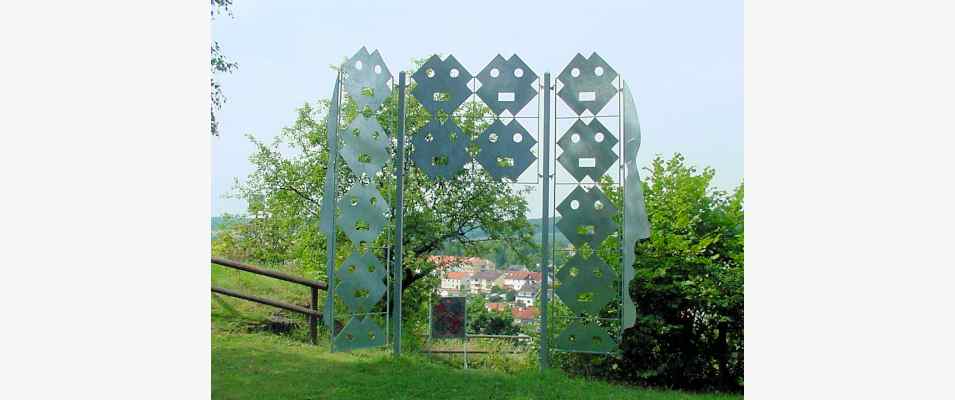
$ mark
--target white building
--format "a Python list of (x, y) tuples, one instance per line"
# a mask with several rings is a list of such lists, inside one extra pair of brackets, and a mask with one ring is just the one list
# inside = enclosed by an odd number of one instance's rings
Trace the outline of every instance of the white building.
[(520, 291), (526, 284), (534, 284), (539, 285), (541, 281), (541, 274), (537, 272), (517, 271), (507, 272), (503, 281), (503, 284), (512, 288), (517, 291)]

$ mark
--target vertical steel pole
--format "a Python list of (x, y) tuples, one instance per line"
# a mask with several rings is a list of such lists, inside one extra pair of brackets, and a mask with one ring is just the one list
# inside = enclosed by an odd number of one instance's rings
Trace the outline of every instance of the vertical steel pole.
[(543, 190), (541, 238), (542, 246), (541, 264), (542, 280), (540, 324), (540, 366), (541, 370), (548, 368), (548, 360), (549, 356), (547, 320), (548, 308), (549, 272), (550, 247), (549, 238), (550, 222), (549, 218), (550, 210), (550, 145), (550, 100), (551, 92), (550, 81), (551, 77), (549, 72), (544, 74), (543, 103), (543, 122), (542, 137), (543, 153), (540, 159), (543, 163)]
[(403, 210), (404, 202), (403, 193), (405, 134), (405, 102), (406, 74), (403, 70), (399, 73), (398, 92), (398, 124), (396, 132), (397, 142), (395, 163), (396, 177), (396, 214), (395, 263), (393, 270), (394, 288), (394, 302), (393, 306), (394, 312), (394, 356), (400, 356), (401, 350), (401, 330), (402, 326), (401, 305), (401, 298), (403, 274)]

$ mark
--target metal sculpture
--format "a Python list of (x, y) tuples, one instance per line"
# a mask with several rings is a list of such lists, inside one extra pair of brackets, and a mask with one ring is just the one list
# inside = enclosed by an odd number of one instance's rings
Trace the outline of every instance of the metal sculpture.
[[(516, 183), (538, 159), (535, 147), (541, 146), (540, 180), (530, 183), (542, 185), (542, 269), (540, 358), (542, 369), (548, 366), (551, 336), (549, 329), (551, 235), (556, 228), (574, 247), (574, 255), (557, 269), (555, 294), (573, 315), (554, 341), (557, 351), (611, 353), (617, 350), (617, 337), (600, 318), (615, 299), (620, 299), (620, 330), (634, 326), (636, 313), (628, 288), (634, 274), (636, 243), (650, 234), (636, 158), (641, 138), (635, 103), (627, 83), (595, 52), (588, 57), (577, 54), (551, 84), (551, 73), (539, 77), (517, 54), (507, 58), (497, 55), (475, 77), (453, 56), (432, 56), (411, 75), (415, 84), (410, 93), (430, 115), (427, 123), (410, 136), (413, 164), (431, 179), (453, 179), (465, 170)], [(385, 230), (389, 206), (371, 181), (390, 160), (392, 139), (374, 116), (392, 93), (391, 76), (378, 50), (370, 53), (363, 47), (344, 64), (336, 82), (328, 119), (328, 149), (333, 158), (327, 170), (321, 219), (322, 229), (328, 236), (329, 299), (326, 305), (325, 323), (333, 327), (334, 298), (340, 299), (352, 319), (332, 338), (333, 351), (383, 345), (390, 329), (394, 331), (394, 353), (400, 354), (403, 217), (406, 73), (398, 73), (398, 123), (394, 130), (396, 143), (395, 255), (391, 290), (384, 284), (391, 266), (383, 264), (369, 249)], [(443, 298), (433, 307), (430, 338), (465, 336), (464, 298)], [(459, 125), (457, 110), (470, 98), (487, 106), (491, 113), (480, 132), (465, 132)], [(623, 219), (616, 220), (620, 212), (596, 184), (617, 164), (623, 193)], [(616, 273), (596, 251), (606, 239), (619, 233), (621, 227), (616, 221), (622, 221), (622, 269)], [(550, 196), (552, 173), (552, 161), (573, 177), (574, 188), (554, 208)], [(394, 326), (382, 327), (369, 313), (390, 293), (394, 294)], [(338, 154), (358, 180), (336, 203)], [(339, 129), (341, 87), (356, 104), (360, 113), (343, 129)], [(356, 250), (339, 267), (335, 267), (336, 231), (340, 228)], [(575, 119), (556, 141), (551, 142), (551, 119)], [(559, 97), (574, 114), (564, 117), (552, 115), (551, 100)], [(539, 93), (542, 116), (522, 114)], [(599, 114), (616, 97), (620, 108), (617, 115)], [(522, 119), (540, 122), (539, 138), (527, 130)], [(552, 208), (560, 214), (560, 221), (553, 225), (549, 215)], [(608, 129), (608, 120), (616, 120), (619, 129)], [(561, 150), (552, 160), (551, 145)]]
[[(332, 351), (350, 350), (387, 344), (387, 322), (380, 326), (375, 317), (382, 314), (387, 321), (389, 311), (375, 313), (373, 308), (384, 300), (384, 307), (388, 308), (386, 279), (388, 269), (375, 255), (372, 246), (386, 228), (389, 207), (371, 180), (390, 160), (388, 132), (377, 122), (375, 115), (391, 92), (391, 75), (377, 50), (370, 53), (363, 46), (357, 53), (347, 60), (337, 81), (328, 121), (329, 167), (327, 171), (321, 217), (323, 230), (329, 239), (327, 267), (329, 286), (325, 317), (326, 327), (334, 327), (335, 299), (341, 300), (349, 318), (342, 331), (332, 333)], [(340, 98), (338, 91), (342, 81), (346, 95), (358, 106), (359, 112), (343, 131), (339, 127)], [(340, 155), (356, 179), (352, 187), (336, 202), (338, 162)], [(336, 254), (335, 240), (339, 228), (352, 244), (352, 252), (340, 266), (335, 266)]]
[[(559, 284), (556, 294), (572, 313), (569, 325), (557, 336), (557, 350), (572, 352), (609, 353), (617, 350), (616, 340), (608, 332), (608, 318), (602, 313), (615, 297), (615, 282), (621, 282), (621, 332), (635, 323), (635, 308), (629, 296), (629, 283), (633, 277), (633, 265), (636, 240), (648, 237), (649, 232), (635, 159), (640, 140), (633, 99), (621, 100), (621, 112), (615, 116), (600, 116), (600, 112), (620, 92), (624, 92), (625, 85), (614, 70), (595, 52), (589, 58), (578, 53), (557, 77), (562, 86), (557, 95), (574, 113), (575, 121), (556, 143), (562, 151), (556, 161), (574, 178), (576, 186), (556, 208), (562, 217), (555, 227), (574, 245), (574, 254), (559, 270), (556, 276)], [(622, 274), (615, 274), (596, 251), (607, 238), (617, 232), (620, 226), (613, 219), (619, 212), (596, 184), (620, 158), (614, 150), (620, 143), (599, 118), (620, 119), (622, 113), (625, 117), (621, 129), (627, 148), (623, 153), (626, 170), (620, 183), (624, 189), (624, 237)], [(631, 96), (628, 89), (624, 96)]]

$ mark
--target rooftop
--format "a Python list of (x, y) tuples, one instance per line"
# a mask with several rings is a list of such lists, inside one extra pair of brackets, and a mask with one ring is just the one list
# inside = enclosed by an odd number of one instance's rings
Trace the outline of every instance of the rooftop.
[(528, 307), (526, 308), (513, 308), (511, 311), (514, 319), (523, 320), (532, 320), (538, 317), (539, 313), (536, 307)]

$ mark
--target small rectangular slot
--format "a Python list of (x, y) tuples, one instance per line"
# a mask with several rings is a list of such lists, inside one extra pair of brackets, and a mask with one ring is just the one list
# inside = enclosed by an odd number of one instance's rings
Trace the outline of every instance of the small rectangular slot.
[(433, 95), (433, 100), (437, 102), (444, 102), (449, 100), (451, 95), (447, 92), (434, 92)]
[(596, 93), (592, 91), (587, 91), (589, 92), (578, 92), (578, 101), (595, 101), (596, 99)]
[(514, 159), (510, 157), (498, 157), (497, 160), (497, 166), (503, 168), (513, 167), (514, 165)]
[(577, 234), (582, 235), (593, 235), (595, 231), (595, 226), (593, 225), (581, 225), (577, 227)]
[(596, 162), (595, 158), (579, 158), (578, 161), (578, 167), (583, 168), (592, 168), (596, 166)]
[(498, 92), (498, 101), (501, 102), (513, 102), (515, 98), (515, 93), (513, 92)]

